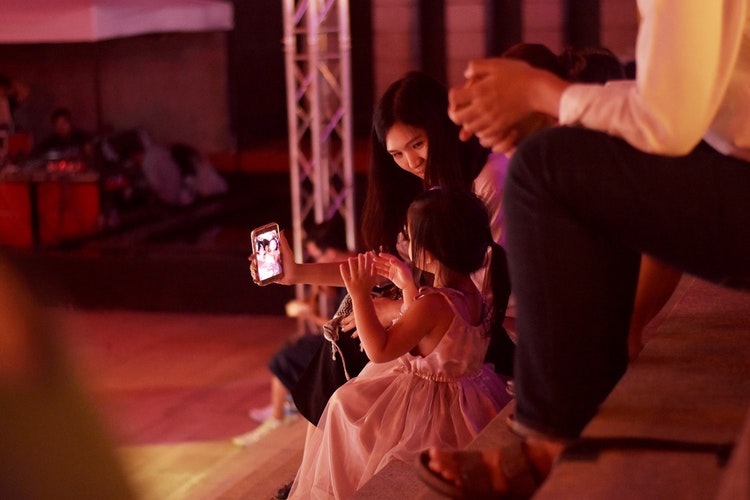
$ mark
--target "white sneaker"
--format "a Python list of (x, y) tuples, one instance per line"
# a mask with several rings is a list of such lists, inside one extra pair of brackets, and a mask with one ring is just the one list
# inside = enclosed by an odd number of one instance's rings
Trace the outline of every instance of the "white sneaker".
[(269, 418), (265, 421), (257, 428), (244, 434), (237, 436), (232, 439), (233, 444), (240, 447), (244, 447), (255, 443), (268, 434), (279, 427), (288, 425), (298, 418), (295, 416), (286, 416), (281, 420)]
[(299, 412), (293, 400), (290, 395), (285, 402), (284, 409), (284, 411), (286, 416), (295, 416), (299, 415)]
[(268, 406), (260, 408), (251, 408), (248, 413), (249, 417), (253, 420), (259, 423), (263, 423), (268, 420), (271, 416), (273, 408), (272, 405), (268, 405)]
[[(263, 423), (271, 417), (273, 410), (273, 405), (269, 405), (261, 408), (251, 408), (248, 413), (249, 417), (253, 420), (259, 423)], [(288, 399), (284, 405), (284, 416), (294, 416), (298, 415), (298, 411), (292, 400)]]

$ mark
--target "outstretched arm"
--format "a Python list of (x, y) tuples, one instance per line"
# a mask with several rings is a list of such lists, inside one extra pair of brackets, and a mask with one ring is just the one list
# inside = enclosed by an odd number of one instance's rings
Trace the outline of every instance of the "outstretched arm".
[[(340, 287), (344, 285), (340, 275), (338, 262), (328, 263), (296, 263), (294, 254), (286, 238), (285, 231), (282, 231), (279, 240), (279, 246), (284, 274), (276, 283), (287, 285), (302, 284), (306, 284), (328, 286), (336, 286)], [(250, 270), (253, 280), (257, 282), (257, 263), (256, 254), (254, 253), (248, 257), (250, 264)]]

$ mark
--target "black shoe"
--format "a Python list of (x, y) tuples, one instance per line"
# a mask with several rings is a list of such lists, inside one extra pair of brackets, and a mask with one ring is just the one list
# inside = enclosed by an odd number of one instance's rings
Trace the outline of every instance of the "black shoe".
[(276, 492), (276, 494), (274, 498), (276, 500), (285, 500), (287, 499), (291, 489), (293, 482), (293, 481), (286, 484)]

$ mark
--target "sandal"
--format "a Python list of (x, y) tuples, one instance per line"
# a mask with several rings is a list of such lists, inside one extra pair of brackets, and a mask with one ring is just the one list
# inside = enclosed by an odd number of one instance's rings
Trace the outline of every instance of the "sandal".
[(288, 497), (292, 487), (293, 483), (293, 481), (284, 485), (280, 488), (277, 491), (275, 495), (273, 500), (286, 500)]
[(501, 448), (501, 461), (500, 465), (508, 486), (508, 492), (497, 492), (492, 489), (492, 478), (490, 472), (479, 451), (454, 451), (459, 466), (460, 484), (445, 478), (431, 469), (429, 465), (429, 451), (425, 450), (420, 453), (417, 466), (420, 478), (435, 491), (454, 499), (521, 499), (530, 498), (542, 482), (536, 476), (522, 446), (522, 441)]

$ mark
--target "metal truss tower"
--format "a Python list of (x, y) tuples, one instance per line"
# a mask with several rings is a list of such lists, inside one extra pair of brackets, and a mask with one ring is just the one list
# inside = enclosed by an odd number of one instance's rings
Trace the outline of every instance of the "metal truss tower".
[[(355, 249), (353, 151), (353, 127), (352, 122), (349, 11), (348, 0), (283, 0), (284, 36), (289, 142), (293, 235), (293, 248), (296, 260), (301, 263), (303, 256), (304, 225), (311, 222), (322, 222), (338, 212), (345, 221), (348, 248)], [(297, 285), (297, 298), (305, 297), (305, 287)]]

